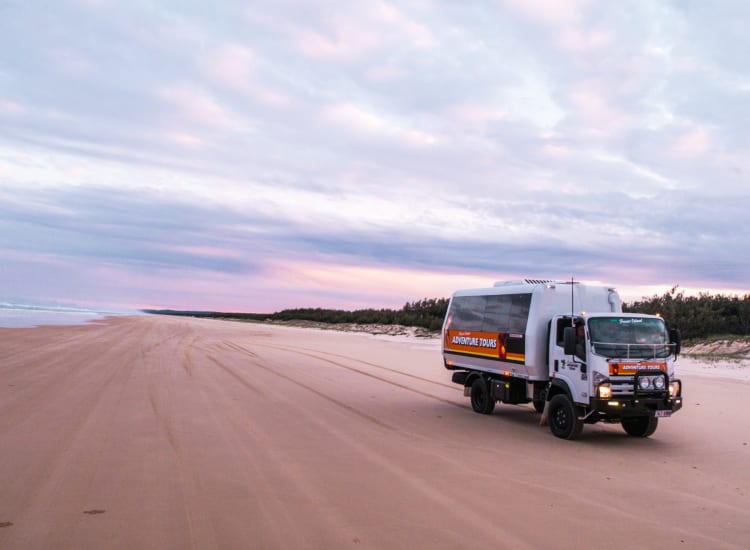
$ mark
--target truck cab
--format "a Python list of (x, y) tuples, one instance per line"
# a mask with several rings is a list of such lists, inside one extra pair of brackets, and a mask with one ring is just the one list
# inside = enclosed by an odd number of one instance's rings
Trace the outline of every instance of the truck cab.
[(576, 437), (584, 423), (607, 422), (620, 422), (628, 434), (641, 437), (649, 436), (656, 430), (659, 418), (667, 417), (682, 407), (681, 382), (675, 378), (674, 363), (680, 347), (679, 336), (676, 331), (669, 333), (662, 318), (648, 315), (617, 313), (604, 313), (578, 316), (558, 315), (551, 320), (549, 346), (549, 381), (546, 410), (551, 429), (555, 435), (565, 438)]

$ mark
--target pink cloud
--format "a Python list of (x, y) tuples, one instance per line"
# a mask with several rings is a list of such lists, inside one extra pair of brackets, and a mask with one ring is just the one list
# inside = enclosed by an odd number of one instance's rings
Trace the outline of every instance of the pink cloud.
[(610, 45), (614, 39), (613, 33), (605, 29), (587, 29), (572, 27), (566, 27), (560, 32), (559, 43), (566, 50), (581, 52), (595, 50)]
[(55, 49), (47, 51), (47, 57), (54, 70), (71, 75), (79, 75), (87, 73), (91, 70), (91, 63), (87, 58), (78, 53), (68, 49)]
[(552, 144), (545, 144), (542, 148), (542, 153), (546, 156), (553, 158), (558, 159), (566, 158), (570, 156), (570, 149), (564, 146)]
[(436, 44), (436, 40), (428, 28), (408, 17), (394, 6), (380, 1), (365, 3), (358, 3), (349, 7), (342, 7), (333, 12), (322, 15), (321, 30), (313, 30), (306, 26), (295, 26), (288, 31), (291, 40), (304, 56), (320, 59), (352, 60), (382, 48), (387, 44), (396, 41), (403, 47), (430, 48)]
[(591, 0), (504, 0), (505, 5), (510, 9), (527, 19), (535, 22), (549, 24), (556, 24), (577, 22), (583, 19), (584, 12)]
[(361, 52), (374, 49), (380, 42), (375, 35), (369, 34), (350, 33), (346, 30), (334, 30), (329, 35), (305, 29), (299, 29), (294, 32), (294, 41), (301, 52), (308, 57), (317, 58), (353, 58), (358, 56)]
[(435, 46), (436, 41), (431, 31), (426, 27), (409, 18), (392, 4), (388, 4), (379, 0), (371, 6), (368, 17), (373, 20), (381, 22), (390, 26), (397, 30), (403, 40), (413, 46), (419, 48), (429, 48)]
[(175, 107), (186, 120), (206, 126), (221, 129), (238, 129), (238, 121), (208, 93), (189, 85), (174, 85), (157, 90), (156, 95), (165, 102)]
[(94, 8), (99, 8), (108, 7), (115, 4), (115, 0), (76, 0), (76, 3), (85, 7)]
[(323, 110), (323, 117), (328, 121), (338, 127), (345, 132), (368, 138), (392, 140), (400, 142), (404, 145), (414, 147), (429, 147), (435, 145), (439, 139), (431, 133), (402, 124), (397, 120), (385, 117), (352, 103), (340, 103), (331, 105)]
[(703, 128), (698, 128), (684, 133), (676, 140), (672, 147), (672, 152), (678, 156), (689, 157), (697, 156), (705, 154), (711, 148), (711, 139), (709, 133)]
[(429, 297), (447, 297), (458, 288), (481, 287), (492, 286), (493, 280), (485, 276), (456, 273), (440, 273), (410, 269), (311, 262), (298, 262), (286, 260), (279, 260), (270, 264), (268, 276), (276, 275), (284, 287), (297, 289), (307, 296), (308, 303), (320, 303), (321, 295), (330, 293), (331, 289), (346, 289), (347, 293), (358, 297), (349, 299), (348, 308), (389, 307), (400, 307), (405, 301)]
[(256, 86), (251, 93), (252, 97), (259, 102), (267, 106), (277, 108), (284, 108), (289, 107), (294, 103), (292, 98), (285, 94), (275, 89), (268, 87)]
[(572, 89), (568, 96), (578, 115), (587, 126), (586, 130), (593, 133), (604, 136), (611, 136), (616, 135), (623, 131), (630, 123), (628, 115), (614, 106), (612, 100), (608, 95), (605, 88), (595, 83), (584, 83)]
[(474, 129), (480, 131), (485, 130), (488, 125), (507, 116), (506, 107), (497, 104), (476, 102), (464, 102), (455, 104), (445, 111), (445, 115), (460, 127)]
[(20, 104), (16, 102), (9, 100), (5, 100), (0, 97), (0, 116), (15, 116), (23, 114), (25, 112), (25, 108)]
[(600, 49), (614, 43), (614, 34), (612, 30), (600, 27), (590, 28), (585, 27), (586, 12), (591, 0), (505, 0), (505, 3), (511, 11), (534, 23), (550, 27), (552, 31), (557, 33), (557, 41), (562, 49), (575, 52), (585, 52)]
[(203, 73), (215, 83), (221, 86), (241, 93), (255, 101), (271, 107), (278, 108), (288, 107), (293, 101), (286, 95), (261, 82), (260, 74), (265, 63), (254, 51), (247, 47), (236, 43), (228, 43), (202, 56), (199, 63)]
[(192, 134), (185, 132), (175, 131), (175, 132), (166, 132), (166, 138), (170, 141), (184, 148), (192, 150), (197, 150), (203, 148), (205, 144), (204, 140)]
[(404, 69), (393, 64), (387, 63), (373, 66), (366, 71), (366, 75), (369, 80), (374, 82), (384, 83), (398, 81), (407, 75)]
[(200, 256), (216, 258), (234, 258), (238, 259), (242, 258), (246, 255), (244, 251), (225, 247), (201, 245), (176, 245), (166, 244), (164, 245), (156, 245), (150, 248), (156, 250), (160, 250), (170, 252), (175, 252)]
[(690, 56), (680, 56), (676, 61), (674, 65), (674, 69), (679, 72), (691, 74), (699, 72), (701, 68), (701, 63), (697, 58)]
[(323, 110), (324, 117), (340, 126), (348, 128), (360, 133), (368, 133), (370, 134), (383, 132), (386, 128), (386, 123), (384, 119), (376, 114), (350, 103), (341, 103), (331, 105)]
[(242, 45), (234, 43), (228, 43), (214, 51), (204, 55), (199, 62), (204, 71), (216, 81), (230, 88), (241, 89), (246, 87), (254, 75), (255, 70), (259, 63), (258, 58), (252, 50)]

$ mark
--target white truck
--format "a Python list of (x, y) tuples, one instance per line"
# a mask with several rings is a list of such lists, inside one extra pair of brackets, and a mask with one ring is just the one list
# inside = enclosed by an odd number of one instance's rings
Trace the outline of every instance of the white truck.
[(655, 315), (623, 313), (620, 297), (614, 288), (570, 282), (525, 279), (520, 281), (499, 282), (490, 288), (456, 291), (451, 297), (442, 328), (442, 351), (445, 368), (453, 371), (452, 381), (464, 386), (464, 395), (470, 397), (473, 410), (484, 415), (492, 413), (497, 402), (512, 404), (532, 403), (554, 435), (566, 439), (575, 439), (585, 425), (601, 421), (621, 424), (627, 435), (648, 438), (656, 429), (660, 418), (668, 417), (682, 407), (681, 381), (675, 377), (674, 363), (680, 350), (680, 338), (678, 329), (668, 330), (663, 319)]

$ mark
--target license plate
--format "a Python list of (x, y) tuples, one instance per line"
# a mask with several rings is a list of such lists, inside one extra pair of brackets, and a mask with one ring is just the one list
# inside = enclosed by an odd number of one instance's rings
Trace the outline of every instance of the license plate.
[(655, 417), (670, 417), (673, 411), (669, 410), (656, 410), (655, 413)]

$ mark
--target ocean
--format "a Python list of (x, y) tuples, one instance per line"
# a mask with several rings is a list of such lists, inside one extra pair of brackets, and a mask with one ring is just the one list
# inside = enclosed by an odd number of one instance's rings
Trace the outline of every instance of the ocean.
[(45, 325), (81, 325), (110, 316), (119, 315), (135, 315), (143, 313), (138, 311), (111, 311), (69, 307), (16, 304), (0, 302), (0, 328), (28, 328)]

